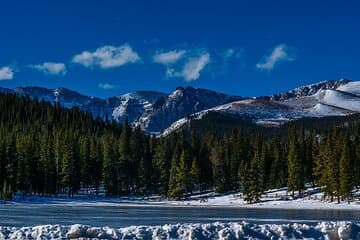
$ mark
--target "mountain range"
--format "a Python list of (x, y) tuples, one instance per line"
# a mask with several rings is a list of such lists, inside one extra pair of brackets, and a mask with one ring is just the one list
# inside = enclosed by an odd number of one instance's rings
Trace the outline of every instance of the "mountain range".
[(66, 108), (77, 107), (84, 111), (89, 112), (95, 117), (113, 119), (122, 123), (126, 119), (134, 126), (139, 127), (148, 133), (165, 135), (182, 127), (192, 121), (201, 119), (211, 112), (234, 116), (243, 116), (249, 118), (256, 124), (266, 126), (276, 126), (289, 121), (307, 117), (341, 116), (360, 112), (360, 81), (352, 81), (345, 79), (329, 80), (296, 88), (290, 91), (269, 96), (251, 97), (233, 96), (205, 89), (189, 87), (179, 87), (169, 94), (155, 91), (138, 91), (104, 99), (83, 95), (77, 92), (64, 88), (47, 89), (40, 87), (19, 87), (12, 89), (0, 88), (0, 94), (11, 93), (52, 102), (57, 102)]

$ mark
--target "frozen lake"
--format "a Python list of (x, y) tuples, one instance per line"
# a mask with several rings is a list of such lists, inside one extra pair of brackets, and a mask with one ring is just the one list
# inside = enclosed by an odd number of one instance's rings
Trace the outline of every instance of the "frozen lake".
[(0, 205), (0, 226), (13, 226), (17, 227), (50, 224), (70, 225), (75, 224), (82, 224), (96, 226), (109, 226), (114, 228), (118, 228), (133, 225), (157, 225), (181, 223), (208, 223), (217, 221), (222, 222), (235, 222), (246, 221), (252, 223), (285, 223), (294, 222), (312, 224), (322, 221), (346, 221), (359, 222), (360, 218), (360, 211), (354, 210), (315, 210), (257, 209), (214, 207), (201, 207), (141, 206), (83, 206), (26, 204)]

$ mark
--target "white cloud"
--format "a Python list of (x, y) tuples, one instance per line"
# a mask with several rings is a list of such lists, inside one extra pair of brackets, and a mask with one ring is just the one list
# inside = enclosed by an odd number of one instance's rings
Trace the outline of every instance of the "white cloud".
[(50, 75), (64, 75), (68, 72), (67, 71), (65, 64), (63, 63), (45, 62), (46, 63), (36, 65), (32, 65), (31, 67), (45, 74)]
[(80, 54), (73, 56), (72, 62), (83, 65), (83, 66), (92, 68), (93, 67), (99, 67), (103, 69), (113, 68), (115, 67), (119, 67), (128, 63), (135, 63), (141, 60), (139, 56), (130, 46), (131, 45), (125, 44), (118, 47), (112, 46), (104, 46), (97, 49), (93, 52), (85, 51)]
[(167, 69), (167, 75), (170, 77), (180, 77), (184, 78), (184, 80), (189, 82), (192, 81), (197, 80), (200, 76), (201, 71), (203, 70), (210, 61), (210, 54), (208, 53), (204, 53), (196, 57), (188, 58), (190, 59), (186, 62), (181, 71), (175, 71), (175, 69), (171, 68)]
[(173, 64), (180, 60), (184, 55), (186, 52), (185, 50), (174, 50), (166, 52), (158, 53), (153, 56), (153, 60), (155, 63), (159, 63), (165, 65)]
[(241, 59), (239, 58), (243, 57), (243, 49), (239, 48), (230, 48), (226, 49), (222, 54), (222, 58), (223, 57), (225, 61), (228, 60), (232, 58), (237, 59)]
[(100, 83), (99, 82), (98, 87), (103, 89), (106, 90), (114, 89), (115, 87), (115, 86), (108, 83)]
[(13, 69), (7, 66), (3, 67), (1, 67), (0, 70), (0, 80), (12, 80), (14, 76), (14, 72)]
[(263, 60), (256, 64), (256, 68), (262, 70), (266, 70), (270, 71), (271, 70), (275, 67), (275, 65), (281, 61), (291, 61), (295, 60), (295, 56), (294, 55), (290, 53), (290, 51), (289, 47), (284, 44), (280, 44), (275, 47), (269, 55), (263, 57)]

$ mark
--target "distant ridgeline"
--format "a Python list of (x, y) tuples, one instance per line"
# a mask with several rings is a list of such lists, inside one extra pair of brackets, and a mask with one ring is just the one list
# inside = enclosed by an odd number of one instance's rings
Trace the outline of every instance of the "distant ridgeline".
[(27, 195), (31, 194), (48, 195), (65, 194), (72, 195), (77, 194), (80, 188), (98, 189), (103, 186), (107, 196), (113, 196), (134, 194), (139, 195), (159, 194), (175, 199), (181, 199), (196, 191), (207, 191), (226, 192), (242, 189), (249, 203), (258, 201), (262, 192), (268, 189), (288, 186), (291, 192), (298, 191), (301, 195), (306, 182), (319, 185), (329, 199), (350, 200), (353, 187), (360, 186), (360, 115), (352, 115), (345, 117), (318, 118), (304, 119), (275, 128), (267, 128), (256, 125), (246, 118), (232, 118), (218, 114), (209, 114), (200, 121), (194, 122), (187, 132), (171, 133), (165, 137), (154, 137), (144, 134), (139, 128), (131, 128), (127, 122), (123, 124), (96, 119), (76, 108), (67, 109), (45, 102), (3, 93), (0, 97), (0, 199), (10, 200), (15, 193)]

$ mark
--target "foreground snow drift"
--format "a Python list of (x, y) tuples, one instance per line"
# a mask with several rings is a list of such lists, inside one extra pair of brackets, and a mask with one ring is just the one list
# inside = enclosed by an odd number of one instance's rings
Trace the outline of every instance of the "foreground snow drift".
[(323, 222), (319, 223), (315, 226), (311, 226), (304, 224), (281, 224), (283, 225), (271, 224), (257, 225), (244, 222), (240, 223), (221, 223), (218, 222), (210, 224), (183, 224), (156, 226), (133, 226), (124, 228), (116, 229), (108, 227), (91, 227), (78, 224), (70, 226), (50, 225), (18, 228), (6, 227), (0, 227), (0, 239), (59, 239), (68, 238), (72, 239), (79, 238), (122, 239), (331, 239), (360, 239), (360, 224), (345, 222)]

